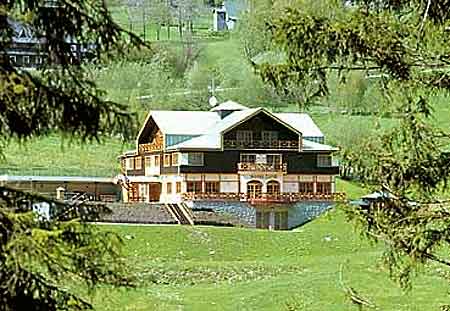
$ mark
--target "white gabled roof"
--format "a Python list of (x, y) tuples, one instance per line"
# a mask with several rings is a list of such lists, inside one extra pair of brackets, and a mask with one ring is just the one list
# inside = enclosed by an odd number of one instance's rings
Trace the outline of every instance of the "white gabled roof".
[[(163, 133), (167, 135), (188, 135), (197, 136), (188, 140), (167, 148), (168, 150), (191, 149), (221, 149), (221, 137), (224, 132), (233, 128), (244, 122), (260, 112), (265, 113), (287, 127), (305, 137), (323, 137), (323, 134), (310, 116), (304, 113), (273, 113), (263, 108), (249, 108), (232, 101), (227, 101), (208, 111), (151, 111), (148, 116), (138, 136), (139, 137), (151, 117)], [(327, 145), (321, 144), (306, 140), (304, 140), (304, 151), (334, 151), (339, 149)], [(217, 112), (221, 110), (235, 110), (222, 120)]]
[(274, 115), (283, 121), (296, 129), (302, 133), (303, 137), (323, 137), (323, 134), (319, 128), (308, 114), (302, 113), (275, 113)]
[(233, 101), (230, 100), (216, 106), (209, 110), (212, 111), (217, 111), (224, 110), (233, 111), (244, 110), (249, 109), (249, 108), (242, 105)]
[(328, 151), (326, 152), (333, 151), (338, 151), (339, 149), (335, 147), (328, 145), (310, 141), (306, 139), (303, 139), (303, 144), (302, 148), (304, 152), (313, 151)]
[(221, 143), (220, 134), (206, 134), (201, 136), (193, 138), (184, 142), (168, 147), (166, 148), (169, 150), (187, 149), (191, 150), (198, 149), (215, 149), (220, 150), (221, 148)]
[(166, 134), (193, 135), (200, 135), (205, 133), (221, 119), (216, 112), (196, 111), (152, 111), (150, 115), (163, 133)]

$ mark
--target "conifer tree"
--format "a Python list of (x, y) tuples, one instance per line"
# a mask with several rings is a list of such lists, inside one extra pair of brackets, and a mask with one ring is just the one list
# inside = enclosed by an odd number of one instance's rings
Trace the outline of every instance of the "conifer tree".
[[(123, 30), (114, 23), (103, 1), (91, 0), (4, 0), (0, 2), (0, 140), (18, 139), (22, 140), (56, 131), (63, 133), (69, 137), (84, 140), (98, 139), (101, 135), (119, 133), (126, 137), (133, 132), (133, 116), (128, 113), (124, 105), (104, 100), (104, 94), (90, 78), (83, 64), (72, 65), (73, 59), (71, 44), (75, 43), (89, 52), (94, 60), (100, 63), (103, 58), (143, 44), (136, 36)], [(120, 256), (121, 238), (88, 224), (87, 220), (96, 220), (100, 209), (87, 206), (71, 206), (36, 195), (5, 187), (0, 187), (0, 311), (35, 310), (82, 310), (92, 308), (91, 304), (80, 295), (80, 291), (73, 291), (74, 284), (84, 284), (91, 288), (99, 284), (130, 285), (130, 280)], [(30, 71), (19, 68), (8, 56), (8, 51), (13, 45), (14, 28), (17, 23), (24, 25), (39, 42), (40, 52), (47, 60), (37, 71)], [(47, 203), (55, 212), (51, 219), (43, 219), (31, 212), (33, 205)]]

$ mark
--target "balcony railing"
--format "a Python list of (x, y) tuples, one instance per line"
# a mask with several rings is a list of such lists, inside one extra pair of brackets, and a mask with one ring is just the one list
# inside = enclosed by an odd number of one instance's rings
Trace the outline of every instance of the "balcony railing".
[(239, 163), (238, 164), (238, 171), (241, 172), (264, 172), (287, 173), (287, 164), (285, 163), (276, 164), (258, 163), (245, 162), (241, 162)]
[(299, 140), (276, 140), (270, 141), (258, 140), (254, 140), (250, 142), (248, 141), (228, 140), (224, 140), (224, 148), (231, 149), (271, 149), (294, 150), (299, 150)]
[(140, 144), (139, 147), (139, 153), (142, 153), (156, 151), (161, 151), (162, 149), (162, 144), (149, 143), (147, 144)]
[(183, 193), (183, 200), (196, 201), (246, 201), (252, 204), (258, 204), (277, 203), (286, 204), (304, 201), (332, 201), (334, 202), (345, 201), (346, 197), (345, 193), (339, 192), (334, 193), (291, 193), (269, 194), (265, 193), (259, 194), (231, 193)]

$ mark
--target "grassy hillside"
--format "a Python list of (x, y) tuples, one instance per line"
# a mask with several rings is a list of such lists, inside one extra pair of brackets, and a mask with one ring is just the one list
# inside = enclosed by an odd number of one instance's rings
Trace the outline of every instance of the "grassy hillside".
[(0, 174), (23, 175), (46, 175), (91, 176), (115, 176), (119, 171), (119, 164), (117, 158), (123, 151), (131, 149), (133, 145), (122, 143), (119, 139), (107, 138), (103, 138), (101, 143), (92, 142), (83, 144), (78, 141), (65, 141), (58, 135), (52, 135), (37, 139), (33, 139), (27, 142), (10, 141), (3, 149), (4, 159), (0, 159)]
[(404, 294), (388, 277), (388, 273), (379, 264), (381, 246), (372, 246), (360, 239), (340, 211), (333, 211), (319, 219), (293, 232), (273, 232), (257, 230), (205, 227), (157, 226), (147, 227), (106, 227), (125, 237), (127, 261), (134, 268), (139, 286), (132, 290), (119, 290), (103, 288), (92, 298), (98, 310), (299, 310), (319, 311), (358, 310), (346, 297), (340, 281), (340, 268), (343, 264), (343, 282), (377, 305), (380, 310), (439, 310), (439, 306), (447, 300), (448, 286), (431, 273), (431, 269), (415, 280), (413, 291)]

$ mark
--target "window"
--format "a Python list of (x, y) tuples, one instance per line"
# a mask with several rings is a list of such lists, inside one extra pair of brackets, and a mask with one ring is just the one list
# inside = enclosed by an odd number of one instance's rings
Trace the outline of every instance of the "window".
[(23, 56), (23, 63), (26, 64), (30, 64), (30, 57), (28, 56)]
[(326, 194), (331, 193), (331, 183), (329, 182), (319, 182), (315, 185), (317, 185), (317, 193)]
[(181, 193), (181, 182), (176, 182), (176, 193)]
[(134, 158), (126, 158), (126, 170), (133, 170), (134, 168)]
[(154, 158), (154, 163), (155, 167), (160, 167), (160, 156), (158, 155), (157, 154)]
[(267, 184), (267, 193), (271, 195), (275, 195), (280, 194), (280, 185), (278, 181), (269, 181)]
[(187, 192), (196, 193), (201, 193), (202, 191), (202, 182), (200, 181), (188, 181), (187, 184)]
[(145, 168), (150, 168), (152, 165), (153, 164), (152, 157), (149, 156), (145, 157), (145, 159), (144, 164)]
[(168, 167), (171, 166), (171, 154), (164, 154), (164, 167)]
[(256, 154), (241, 154), (240, 157), (240, 162), (249, 163), (255, 163), (256, 161)]
[(274, 165), (276, 166), (281, 164), (282, 162), (282, 158), (281, 154), (268, 154), (266, 158), (267, 164)]
[(136, 157), (135, 160), (135, 169), (138, 170), (142, 169), (142, 157)]
[(241, 143), (252, 143), (253, 141), (253, 132), (251, 131), (245, 130), (247, 131), (237, 131), (237, 141)]
[(178, 166), (179, 164), (179, 154), (177, 153), (173, 153), (172, 156), (172, 162), (171, 160), (172, 166)]
[(278, 139), (278, 132), (276, 131), (262, 131), (261, 135), (264, 142), (272, 143), (277, 141)]
[(220, 182), (216, 181), (209, 181), (205, 182), (205, 193), (218, 193), (220, 188)]
[(332, 165), (332, 157), (329, 155), (318, 155), (317, 158), (317, 166), (320, 167), (331, 167)]
[(171, 194), (172, 192), (172, 183), (170, 182), (169, 181), (166, 185), (166, 192), (167, 194)]
[(16, 61), (16, 56), (9, 56), (9, 58), (10, 62), (15, 63)]
[(38, 64), (42, 64), (43, 62), (43, 58), (41, 56), (37, 56), (36, 59), (36, 63)]
[(203, 166), (204, 164), (204, 154), (202, 153), (188, 153), (188, 165), (193, 166)]
[(313, 193), (314, 191), (314, 186), (313, 182), (300, 182), (299, 185), (299, 192), (302, 193)]

